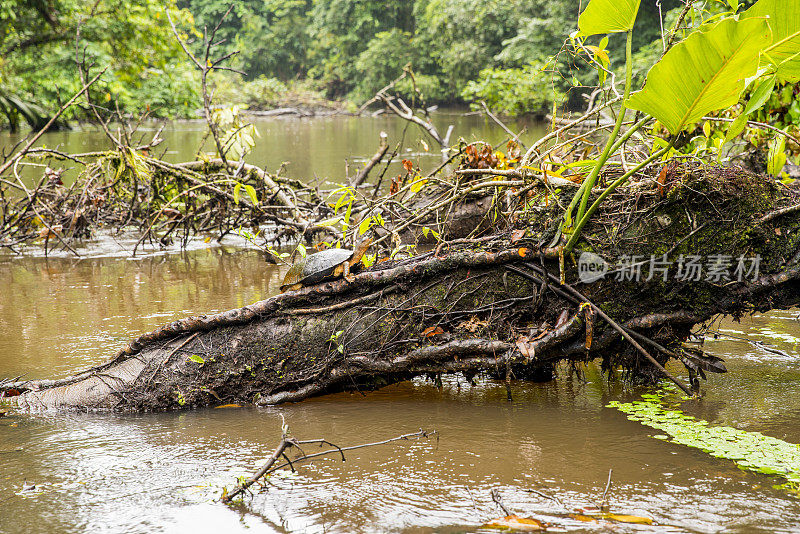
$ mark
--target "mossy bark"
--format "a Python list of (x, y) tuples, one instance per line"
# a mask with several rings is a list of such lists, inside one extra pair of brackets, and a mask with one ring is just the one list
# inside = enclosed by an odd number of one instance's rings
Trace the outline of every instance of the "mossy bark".
[[(496, 240), (448, 247), (402, 262), (386, 262), (358, 274), (355, 281), (338, 280), (292, 292), (222, 314), (184, 319), (134, 340), (110, 362), (67, 380), (13, 385), (24, 393), (11, 399), (20, 406), (132, 410), (161, 410), (231, 403), (273, 404), (341, 390), (365, 391), (421, 375), (460, 372), (470, 378), (480, 371), (507, 378), (542, 378), (558, 360), (584, 361), (601, 357), (606, 368), (624, 367), (632, 377), (655, 379), (659, 373), (608, 326), (577, 303), (563, 298), (542, 282), (541, 267), (559, 276), (559, 257), (536, 253), (553, 238), (563, 200), (542, 189), (524, 197), (506, 222), (526, 235), (496, 229)], [(669, 167), (655, 178), (639, 181), (625, 192), (614, 196), (586, 229), (577, 249), (593, 251), (613, 264), (625, 256), (678, 258), (682, 255), (761, 257), (758, 278), (742, 281), (661, 279), (621, 281), (613, 275), (589, 284), (579, 284), (576, 261), (580, 250), (564, 258), (564, 277), (616, 321), (675, 352), (694, 326), (722, 313), (737, 315), (800, 304), (800, 210), (770, 217), (772, 211), (798, 203), (797, 193), (768, 178), (733, 169)], [(669, 356), (654, 350), (653, 355), (663, 363)]]

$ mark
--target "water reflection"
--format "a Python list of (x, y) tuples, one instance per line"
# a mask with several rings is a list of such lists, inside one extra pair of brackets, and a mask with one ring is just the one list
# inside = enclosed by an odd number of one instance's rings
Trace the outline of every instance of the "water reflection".
[[(330, 117), (263, 119), (253, 119), (260, 136), (252, 153), (247, 157), (247, 161), (273, 172), (286, 163), (286, 175), (306, 181), (342, 183), (348, 160), (352, 176), (377, 149), (380, 131), (386, 131), (392, 151), (401, 142), (401, 153), (390, 171), (396, 173), (400, 172), (402, 158), (409, 159), (424, 169), (432, 169), (442, 161), (432, 140), (416, 126), (408, 126), (406, 122), (393, 116), (359, 117), (339, 115)], [(182, 121), (168, 124), (162, 135), (164, 142), (153, 151), (153, 155), (161, 156), (169, 162), (192, 161), (206, 133), (205, 123), (201, 121)], [(465, 115), (459, 111), (433, 113), (434, 124), (443, 132), (451, 124), (455, 126), (451, 140), (455, 144), (461, 137), (468, 142), (482, 140), (496, 145), (507, 141), (507, 135), (485, 117), (477, 115)], [(69, 153), (78, 153), (112, 148), (101, 130), (88, 127), (81, 130), (48, 133), (42, 137), (40, 144)], [(516, 131), (524, 131), (520, 138), (528, 144), (541, 136), (545, 128), (543, 124), (521, 119), (509, 121), (509, 126)], [(13, 146), (20, 136), (0, 131), (0, 146)], [(145, 143), (158, 130), (159, 124), (147, 124), (140, 129)], [(211, 151), (210, 144), (204, 150)]]
[[(646, 528), (650, 531), (714, 532), (723, 524), (728, 532), (753, 532), (756, 525), (769, 526), (765, 531), (791, 531), (800, 508), (795, 500), (770, 487), (770, 479), (737, 470), (732, 464), (650, 438), (647, 430), (602, 407), (601, 398), (585, 388), (579, 408), (566, 390), (531, 403), (541, 385), (516, 388), (521, 398), (510, 405), (504, 402), (505, 387), (487, 383), (467, 391), (450, 381), (441, 392), (426, 383), (403, 384), (364, 397), (345, 394), (268, 410), (205, 410), (185, 413), (132, 416), (75, 415), (31, 418), (11, 417), (18, 426), (12, 428), (4, 421), (2, 451), (19, 445), (24, 451), (4, 454), (0, 475), (7, 492), (24, 478), (36, 480), (41, 493), (5, 501), (0, 518), (37, 517), (37, 524), (26, 525), (26, 532), (82, 531), (135, 532), (199, 532), (252, 530), (259, 532), (438, 532), (441, 526), (465, 525), (463, 532), (501, 514), (490, 498), (491, 488), (499, 488), (506, 506), (522, 515), (532, 515), (576, 532), (588, 526), (562, 516), (575, 507), (593, 504), (603, 489), (608, 468), (614, 468), (612, 502), (616, 510), (648, 516), (674, 528)], [(212, 501), (221, 485), (232, 485), (235, 476), (253, 471), (279, 439), (282, 413), (298, 437), (324, 436), (344, 446), (416, 430), (420, 424), (440, 430), (440, 438), (349, 452), (345, 464), (332, 457), (273, 478), (268, 489), (246, 499), (246, 504), (228, 508)], [(564, 506), (535, 494), (530, 488), (558, 497)], [(618, 526), (615, 531), (639, 531), (633, 526)]]

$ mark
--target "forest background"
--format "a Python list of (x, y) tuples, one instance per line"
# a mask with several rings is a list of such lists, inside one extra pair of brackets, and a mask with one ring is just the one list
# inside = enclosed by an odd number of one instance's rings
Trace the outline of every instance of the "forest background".
[[(202, 32), (214, 28), (230, 8), (216, 34), (222, 51), (235, 54), (230, 65), (243, 73), (216, 73), (213, 83), (217, 102), (255, 109), (268, 109), (285, 105), (353, 110), (410, 66), (414, 74), (395, 86), (397, 93), (423, 95), (426, 104), (464, 105), (484, 101), (494, 110), (507, 115), (546, 114), (556, 103), (581, 107), (580, 87), (596, 85), (596, 71), (578, 63), (562, 47), (584, 5), (578, 0), (242, 0), (232, 3), (224, 0), (0, 0), (0, 129), (43, 122), (81, 87), (78, 63), (95, 72), (108, 66), (101, 83), (92, 88), (94, 100), (134, 116), (148, 110), (152, 117), (196, 118), (200, 103), (198, 76), (173, 35), (165, 12), (168, 8), (181, 33), (198, 49), (202, 46)], [(636, 75), (641, 79), (662, 50), (661, 27), (672, 23), (683, 4), (678, 0), (652, 0), (641, 4), (635, 35)], [(88, 118), (88, 110), (73, 106), (67, 119)], [(610, 54), (611, 70), (624, 65), (624, 58)], [(623, 50), (611, 43), (608, 50)]]

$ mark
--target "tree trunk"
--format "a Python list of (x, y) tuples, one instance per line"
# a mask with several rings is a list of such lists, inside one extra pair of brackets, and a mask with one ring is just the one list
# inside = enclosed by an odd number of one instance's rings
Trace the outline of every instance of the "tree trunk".
[[(569, 286), (560, 286), (559, 254), (544, 247), (555, 233), (560, 207), (568, 198), (557, 199), (545, 190), (533, 191), (509, 217), (517, 231), (438, 249), (408, 260), (383, 262), (356, 275), (355, 281), (336, 280), (305, 288), (218, 315), (193, 317), (168, 324), (131, 342), (112, 361), (65, 380), (6, 384), (4, 390), (17, 389), (23, 394), (9, 399), (21, 407), (34, 409), (58, 407), (139, 411), (234, 403), (275, 404), (343, 390), (366, 391), (421, 375), (462, 372), (469, 379), (482, 371), (503, 378), (542, 379), (558, 360), (585, 361), (601, 357), (605, 369), (621, 366), (633, 377), (655, 380), (661, 373), (570, 290), (573, 286), (641, 341), (662, 365), (671, 355), (683, 358), (681, 345), (694, 326), (722, 313), (736, 315), (800, 304), (800, 246), (797, 193), (768, 178), (730, 169), (686, 168), (671, 165), (656, 179), (638, 182), (625, 192), (613, 195), (586, 229), (578, 247), (598, 253), (612, 264), (633, 256), (644, 259), (641, 281), (620, 279), (612, 273), (595, 282), (580, 284), (575, 254), (564, 257), (563, 276)], [(666, 256), (671, 260), (701, 254), (704, 265), (716, 254), (729, 258), (731, 280), (708, 278), (708, 267), (699, 280), (676, 278), (672, 269), (665, 280), (660, 273), (646, 281), (651, 259)], [(739, 258), (760, 258), (759, 271), (738, 282), (734, 270)]]

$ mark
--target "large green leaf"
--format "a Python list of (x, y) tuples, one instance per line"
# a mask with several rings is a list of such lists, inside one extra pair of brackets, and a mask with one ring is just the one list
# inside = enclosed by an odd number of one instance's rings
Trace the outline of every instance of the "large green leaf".
[(650, 71), (645, 88), (629, 99), (628, 107), (645, 112), (655, 117), (674, 134), (697, 121), (709, 112), (729, 107), (737, 103), (744, 88), (745, 78), (754, 75), (758, 66), (760, 51), (771, 43), (772, 35), (766, 19), (749, 18), (741, 21), (731, 19), (723, 20), (702, 31), (697, 31), (671, 49)]
[(773, 42), (764, 50), (765, 58), (775, 66), (779, 82), (795, 82), (800, 81), (800, 1), (794, 0), (760, 0), (743, 14), (741, 19), (750, 18), (768, 18), (773, 34)]
[(586, 8), (580, 15), (578, 23), (580, 34), (584, 36), (623, 32), (632, 30), (639, 8), (640, 0), (591, 0)]

